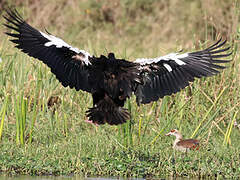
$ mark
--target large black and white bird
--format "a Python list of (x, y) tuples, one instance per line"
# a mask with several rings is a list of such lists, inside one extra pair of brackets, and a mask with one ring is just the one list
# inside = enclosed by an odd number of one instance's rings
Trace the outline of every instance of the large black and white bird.
[(221, 39), (211, 46), (206, 49), (200, 51), (180, 54), (176, 53), (172, 53), (161, 57), (151, 58), (139, 58), (132, 62), (122, 59), (116, 59), (113, 53), (109, 53), (107, 57), (103, 55), (96, 57), (83, 50), (72, 47), (61, 39), (50, 34), (39, 31), (28, 24), (19, 14), (15, 9), (8, 9), (4, 17), (8, 23), (4, 24), (8, 29), (13, 30), (5, 33), (12, 37), (11, 41), (16, 44), (16, 47), (30, 56), (38, 59), (50, 67), (51, 71), (62, 84), (65, 87), (75, 88), (77, 91), (82, 90), (91, 93), (93, 98), (93, 107), (87, 111), (87, 116), (92, 123), (99, 124), (103, 124), (107, 123), (111, 125), (117, 125), (126, 122), (130, 117), (129, 112), (123, 107), (126, 99), (135, 93), (137, 104), (146, 104), (168, 95), (175, 93), (186, 87), (196, 78), (206, 77), (218, 74), (220, 69), (226, 68), (220, 64), (229, 62), (230, 61), (222, 58), (232, 55), (228, 51), (230, 47), (222, 48), (226, 42)]

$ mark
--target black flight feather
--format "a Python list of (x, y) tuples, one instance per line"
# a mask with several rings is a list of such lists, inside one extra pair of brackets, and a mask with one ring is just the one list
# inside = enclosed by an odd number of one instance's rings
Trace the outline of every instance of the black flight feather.
[(39, 31), (28, 24), (15, 9), (8, 8), (4, 17), (6, 21), (4, 25), (7, 29), (6, 35), (11, 37), (10, 41), (14, 43), (16, 48), (29, 55), (45, 63), (51, 70), (51, 71), (61, 83), (65, 87), (75, 88), (77, 91), (82, 90), (92, 94), (93, 100), (93, 107), (86, 112), (90, 122), (97, 124), (103, 124), (107, 123), (111, 125), (116, 125), (124, 123), (130, 118), (130, 113), (123, 106), (126, 101), (132, 94), (136, 95), (137, 104), (146, 104), (177, 92), (189, 85), (195, 78), (205, 77), (215, 75), (225, 68), (222, 64), (229, 62), (231, 60), (221, 59), (232, 55), (228, 51), (231, 47), (224, 47), (226, 41), (221, 38), (211, 46), (203, 50), (189, 53), (179, 54), (175, 53), (156, 58), (147, 58), (136, 59), (134, 62), (123, 59), (117, 59), (113, 53), (109, 53), (107, 57), (103, 55), (99, 57), (92, 56), (88, 52), (72, 47), (61, 39), (54, 36), (45, 29), (45, 33)]

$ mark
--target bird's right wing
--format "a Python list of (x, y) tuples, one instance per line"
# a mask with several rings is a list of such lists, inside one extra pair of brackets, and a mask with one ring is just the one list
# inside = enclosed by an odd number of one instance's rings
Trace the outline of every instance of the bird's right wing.
[(39, 59), (50, 67), (52, 72), (55, 74), (57, 79), (61, 82), (64, 87), (68, 86), (77, 90), (83, 90), (91, 93), (91, 88), (89, 84), (88, 79), (89, 74), (88, 70), (91, 65), (91, 55), (87, 52), (73, 47), (68, 44), (61, 39), (54, 36), (50, 34), (39, 31), (28, 24), (22, 18), (15, 9), (10, 9), (5, 12), (7, 12), (7, 16), (4, 16), (8, 23), (9, 24), (3, 24), (10, 30), (16, 31), (14, 32), (7, 32), (5, 33), (14, 39), (9, 40), (16, 44), (15, 48), (16, 47), (25, 53), (32, 57)]
[(221, 39), (213, 45), (201, 51), (180, 54), (176, 53), (172, 53), (165, 56), (149, 59), (143, 58), (134, 60), (134, 62), (140, 64), (140, 73), (142, 77), (144, 82), (143, 84), (139, 84), (135, 92), (137, 99), (137, 104), (141, 103), (145, 104), (163, 97), (177, 92), (189, 85), (189, 82), (193, 82), (195, 78), (205, 77), (215, 75), (220, 72), (218, 71), (226, 67), (218, 64), (226, 63), (230, 60), (223, 60), (222, 58), (230, 56), (232, 52), (226, 53), (231, 47), (222, 48), (226, 41), (221, 41)]

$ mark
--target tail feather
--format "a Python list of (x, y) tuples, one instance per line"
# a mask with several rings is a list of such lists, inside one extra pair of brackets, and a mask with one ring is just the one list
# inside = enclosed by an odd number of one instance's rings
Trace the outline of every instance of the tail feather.
[(116, 104), (109, 98), (105, 98), (101, 100), (95, 106), (91, 108), (86, 112), (89, 119), (91, 121), (96, 124), (103, 124), (107, 123), (111, 125), (116, 125), (120, 124), (125, 123), (127, 119), (130, 119), (130, 115), (127, 109), (120, 107)]

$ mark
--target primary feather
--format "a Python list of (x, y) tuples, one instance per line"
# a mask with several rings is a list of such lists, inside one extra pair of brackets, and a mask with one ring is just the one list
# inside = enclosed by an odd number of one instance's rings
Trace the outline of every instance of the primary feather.
[(130, 116), (129, 112), (123, 107), (126, 100), (134, 93), (138, 104), (145, 104), (163, 97), (177, 92), (187, 86), (196, 78), (211, 76), (219, 73), (219, 70), (226, 68), (218, 64), (229, 62), (229, 60), (221, 60), (221, 58), (230, 56), (231, 53), (226, 53), (230, 48), (222, 48), (226, 41), (220, 40), (210, 47), (204, 50), (195, 52), (180, 54), (176, 53), (172, 53), (165, 56), (154, 58), (142, 58), (136, 59), (133, 63), (124, 59), (117, 59), (113, 53), (109, 53), (107, 57), (103, 55), (97, 58), (84, 50), (80, 50), (69, 45), (61, 39), (50, 34), (39, 31), (28, 24), (24, 20), (15, 9), (8, 9), (4, 17), (8, 23), (3, 25), (14, 32), (6, 32), (6, 34), (12, 37), (11, 41), (16, 44), (16, 47), (30, 56), (38, 59), (50, 67), (51, 71), (62, 84), (65, 87), (75, 88), (77, 91), (82, 90), (91, 93), (93, 98), (93, 107), (86, 111), (90, 121), (97, 124), (102, 124), (107, 123), (111, 125), (123, 124)]

